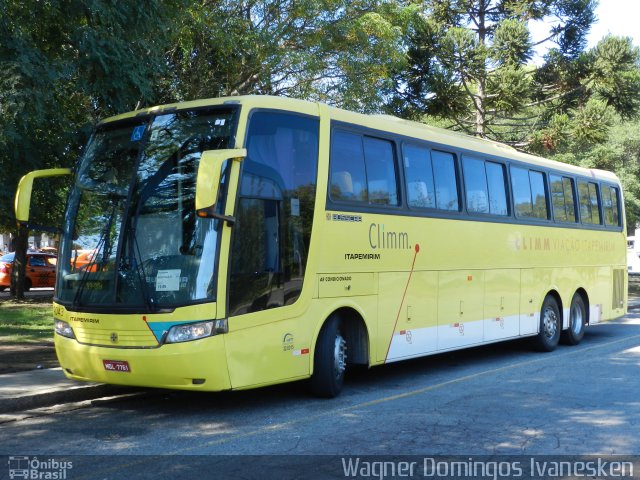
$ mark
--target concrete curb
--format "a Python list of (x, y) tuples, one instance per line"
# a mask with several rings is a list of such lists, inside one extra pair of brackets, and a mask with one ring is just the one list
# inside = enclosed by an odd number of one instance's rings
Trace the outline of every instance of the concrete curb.
[(117, 396), (141, 390), (131, 387), (89, 382), (79, 382), (66, 378), (61, 368), (32, 370), (0, 375), (0, 414), (52, 406), (57, 404), (84, 401), (107, 396)]
[(83, 386), (66, 389), (54, 389), (36, 394), (5, 398), (0, 398), (0, 414), (10, 413), (38, 408), (51, 406), (63, 403), (69, 403), (95, 399), (110, 396), (121, 395), (138, 391), (127, 387), (99, 384)]

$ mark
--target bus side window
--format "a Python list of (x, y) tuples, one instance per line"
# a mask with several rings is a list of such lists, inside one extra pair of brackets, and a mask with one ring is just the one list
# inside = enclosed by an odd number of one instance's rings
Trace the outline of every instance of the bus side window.
[(403, 155), (407, 188), (407, 199), (410, 207), (427, 208), (435, 208), (436, 205), (433, 172), (429, 149), (421, 146), (410, 144), (403, 144)]
[(495, 215), (508, 215), (508, 210), (506, 198), (506, 192), (504, 166), (498, 163), (486, 161), (467, 156), (463, 156), (463, 167), (464, 173), (467, 210), (472, 213), (483, 213)]
[(344, 201), (367, 202), (368, 196), (366, 183), (365, 162), (361, 136), (343, 131), (334, 131), (332, 136), (331, 153), (331, 178), (330, 195), (333, 200)]
[(519, 217), (529, 218), (548, 219), (548, 212), (546, 194), (547, 188), (544, 173), (519, 167), (511, 167), (511, 177), (514, 200), (515, 213)]
[(528, 171), (526, 169), (515, 167), (511, 167), (511, 178), (514, 201), (515, 214), (519, 217), (531, 217), (533, 210), (531, 200), (531, 189), (529, 181)]
[(618, 197), (618, 188), (609, 186), (605, 186), (603, 189), (603, 202), (605, 221), (606, 225), (616, 227), (620, 226), (620, 215)]
[(403, 147), (403, 156), (407, 190), (408, 203), (410, 207), (419, 208), (427, 208), (451, 211), (459, 211), (459, 206), (457, 184), (457, 177), (454, 156), (448, 152), (432, 151), (428, 148), (420, 145), (405, 143)]
[(575, 208), (574, 195), (574, 182), (572, 178), (555, 175), (551, 175), (550, 178), (551, 188), (550, 186), (554, 220), (562, 222), (570, 222), (574, 223), (577, 221)]
[(478, 159), (466, 156), (463, 156), (462, 158), (467, 210), (472, 213), (489, 213), (489, 198), (485, 168), (483, 160)]
[(389, 141), (372, 137), (364, 137), (358, 134), (335, 130), (332, 135), (331, 156), (331, 175), (330, 196), (332, 200), (342, 201), (357, 202), (380, 205), (399, 205), (399, 197), (393, 144)]
[(583, 224), (587, 224), (600, 225), (601, 223), (599, 207), (598, 185), (592, 182), (578, 181), (578, 186), (580, 210), (580, 216)]
[(243, 161), (238, 202), (231, 254), (229, 290), (229, 316), (237, 315), (292, 304), (298, 299), (302, 289), (310, 240), (316, 187), (319, 123), (317, 119), (294, 114), (259, 111), (251, 114), (247, 140), (247, 158)]
[(390, 141), (369, 137), (364, 137), (363, 141), (365, 157), (368, 193), (370, 203), (375, 204), (397, 206), (399, 202), (398, 187), (395, 164), (395, 158), (393, 145)]
[(544, 175), (542, 172), (533, 171), (529, 171), (531, 187), (533, 210), (533, 216), (542, 219), (549, 219), (547, 204), (546, 183)]
[(508, 215), (509, 213), (506, 190), (506, 179), (505, 168), (503, 164), (486, 161), (485, 165), (487, 177), (487, 181), (489, 192), (489, 205), (490, 213), (496, 215)]
[(432, 161), (435, 186), (436, 202), (436, 208), (449, 211), (459, 211), (460, 207), (457, 185), (457, 177), (455, 165), (455, 158), (453, 154), (439, 151), (431, 151), (431, 157)]

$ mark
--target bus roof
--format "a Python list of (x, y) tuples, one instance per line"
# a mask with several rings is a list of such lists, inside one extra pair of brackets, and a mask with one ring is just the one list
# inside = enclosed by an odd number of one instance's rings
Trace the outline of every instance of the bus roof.
[[(424, 140), (445, 146), (449, 146), (492, 156), (520, 161), (546, 168), (560, 170), (615, 183), (620, 183), (616, 175), (608, 171), (596, 169), (589, 169), (568, 164), (525, 153), (503, 143), (471, 136), (418, 122), (402, 119), (391, 115), (377, 114), (367, 115), (329, 106), (324, 106), (330, 114), (331, 118), (338, 121), (360, 125), (372, 129)], [(320, 114), (320, 103), (297, 99), (264, 95), (239, 96), (214, 98), (168, 104), (137, 110), (104, 119), (100, 124), (152, 113), (178, 109), (182, 110), (209, 106), (241, 104), (249, 108), (263, 108), (292, 110), (313, 115)]]

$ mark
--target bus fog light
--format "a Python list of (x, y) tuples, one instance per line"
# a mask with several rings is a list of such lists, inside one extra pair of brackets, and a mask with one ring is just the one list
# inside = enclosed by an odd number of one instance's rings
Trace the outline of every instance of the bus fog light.
[(69, 338), (75, 339), (75, 336), (73, 330), (70, 325), (66, 322), (55, 318), (54, 328), (56, 333), (62, 336)]
[(195, 340), (197, 339), (204, 338), (216, 333), (214, 330), (214, 321), (208, 321), (174, 326), (169, 330), (166, 339), (166, 343), (177, 343)]

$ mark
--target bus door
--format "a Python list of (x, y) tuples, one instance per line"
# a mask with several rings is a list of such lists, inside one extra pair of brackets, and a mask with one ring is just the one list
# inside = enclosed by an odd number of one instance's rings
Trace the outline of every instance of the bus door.
[(233, 389), (303, 377), (310, 372), (310, 337), (314, 326), (304, 324), (294, 313), (293, 305), (300, 301), (310, 240), (316, 188), (319, 119), (292, 113), (268, 111), (254, 111), (250, 117), (246, 144), (248, 155), (243, 162), (230, 255), (228, 291), (228, 311), (230, 330), (226, 343), (230, 376)]

